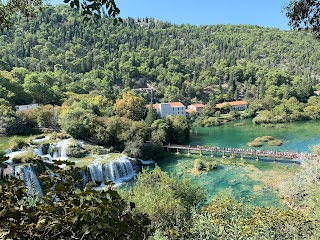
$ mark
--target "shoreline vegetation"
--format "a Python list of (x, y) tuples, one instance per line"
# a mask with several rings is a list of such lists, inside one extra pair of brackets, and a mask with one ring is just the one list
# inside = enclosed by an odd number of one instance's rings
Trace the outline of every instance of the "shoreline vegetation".
[(283, 143), (284, 142), (280, 139), (274, 139), (274, 137), (270, 136), (261, 136), (263, 137), (258, 137), (254, 139), (254, 141), (248, 143), (247, 145), (250, 147), (260, 147), (264, 146), (266, 142), (271, 146), (281, 146)]

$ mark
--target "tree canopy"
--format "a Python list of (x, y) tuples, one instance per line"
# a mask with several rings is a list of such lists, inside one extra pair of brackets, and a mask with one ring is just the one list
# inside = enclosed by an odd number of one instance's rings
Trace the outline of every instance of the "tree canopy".
[(285, 8), (287, 17), (289, 18), (289, 25), (294, 28), (299, 30), (304, 28), (310, 30), (314, 33), (317, 38), (320, 38), (320, 1), (316, 0), (291, 0), (288, 6)]
[[(12, 27), (14, 16), (16, 14), (20, 14), (24, 16), (28, 19), (37, 15), (43, 10), (43, 6), (46, 1), (40, 0), (27, 0), (29, 1), (21, 0), (9, 0), (7, 1), (0, 1), (0, 30)], [(100, 18), (101, 15), (107, 15), (113, 17), (115, 24), (118, 20), (122, 23), (122, 19), (117, 17), (119, 15), (120, 11), (115, 2), (115, 0), (77, 0), (65, 0), (62, 2), (69, 4), (71, 8), (73, 8), (77, 10), (81, 13), (85, 20), (93, 20), (95, 21)]]

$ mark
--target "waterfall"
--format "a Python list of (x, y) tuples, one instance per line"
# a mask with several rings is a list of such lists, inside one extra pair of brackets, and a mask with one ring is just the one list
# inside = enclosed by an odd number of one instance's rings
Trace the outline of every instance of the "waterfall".
[(129, 159), (129, 158), (123, 156), (119, 158), (108, 163), (102, 164), (104, 163), (94, 163), (88, 166), (87, 169), (85, 176), (86, 182), (91, 181), (95, 184), (100, 184), (101, 187), (103, 187), (105, 182), (110, 181), (110, 180), (116, 184), (118, 184), (131, 179), (136, 175), (133, 164), (132, 163)]
[(67, 154), (67, 149), (68, 147), (71, 143), (71, 139), (66, 139), (54, 144), (53, 143), (50, 147), (49, 151), (50, 153), (52, 148), (53, 150), (52, 158), (55, 159), (66, 160), (68, 159)]
[(39, 145), (34, 151), (34, 153), (40, 156), (43, 156), (44, 155), (42, 149), (42, 145)]
[(39, 196), (43, 196), (43, 193), (41, 185), (33, 166), (29, 164), (27, 165), (19, 165), (15, 168), (17, 168), (13, 174), (18, 177), (22, 180), (24, 180), (26, 186), (29, 194), (33, 194), (35, 193), (39, 195)]

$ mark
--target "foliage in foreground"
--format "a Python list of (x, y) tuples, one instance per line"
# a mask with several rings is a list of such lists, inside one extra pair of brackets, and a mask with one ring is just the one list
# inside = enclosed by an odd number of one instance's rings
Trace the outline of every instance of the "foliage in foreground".
[[(3, 239), (144, 239), (147, 235), (148, 218), (143, 215), (136, 214), (132, 215), (131, 206), (125, 203), (116, 191), (111, 189), (111, 185), (104, 191), (96, 191), (87, 186), (84, 191), (77, 190), (76, 186), (81, 182), (74, 177), (79, 169), (72, 168), (65, 171), (61, 170), (60, 173), (62, 177), (56, 176), (51, 179), (46, 175), (39, 176), (43, 183), (44, 188), (49, 190), (46, 195), (40, 199), (26, 194), (26, 190), (20, 180), (5, 177), (0, 179), (0, 238)], [(53, 184), (55, 185), (54, 190), (50, 190)]]
[(136, 210), (143, 213), (147, 214), (151, 220), (151, 224), (154, 228), (162, 231), (167, 235), (173, 238), (184, 238), (184, 232), (188, 232), (185, 228), (189, 226), (188, 222), (190, 218), (191, 209), (198, 206), (200, 204), (206, 199), (206, 195), (202, 187), (192, 184), (189, 179), (180, 179), (173, 175), (169, 175), (168, 173), (161, 171), (160, 167), (156, 166), (156, 168), (152, 171), (145, 170), (139, 174), (136, 185), (133, 190), (133, 194), (130, 198), (136, 205)]

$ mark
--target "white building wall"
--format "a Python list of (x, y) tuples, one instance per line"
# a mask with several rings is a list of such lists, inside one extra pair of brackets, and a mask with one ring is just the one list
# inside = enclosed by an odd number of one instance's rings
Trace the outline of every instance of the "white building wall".
[(159, 111), (158, 111), (161, 116), (162, 117), (166, 117), (167, 115), (171, 115), (176, 116), (180, 114), (186, 116), (186, 108), (185, 106), (173, 107), (170, 106), (170, 103), (161, 103), (163, 104), (159, 104)]
[(239, 105), (235, 106), (232, 106), (232, 109), (236, 111), (240, 111), (245, 110), (247, 109), (247, 105)]

